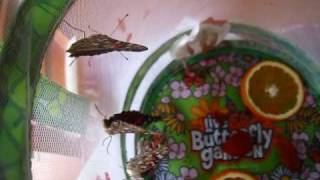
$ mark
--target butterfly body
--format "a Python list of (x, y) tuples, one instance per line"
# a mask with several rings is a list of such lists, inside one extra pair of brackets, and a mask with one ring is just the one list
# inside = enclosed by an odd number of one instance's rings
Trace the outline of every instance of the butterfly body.
[(147, 115), (139, 112), (140, 111), (124, 111), (122, 112), (114, 115), (108, 119), (104, 119), (104, 126), (106, 131), (110, 134), (127, 133), (147, 133), (147, 131), (143, 128), (141, 127), (152, 122), (158, 121), (159, 119), (158, 117), (154, 116)]
[(126, 42), (117, 40), (103, 34), (96, 34), (79, 40), (73, 44), (72, 43), (71, 47), (66, 51), (70, 53), (70, 57), (88, 56), (92, 56), (111, 52), (116, 51), (129, 51), (138, 52), (147, 50), (148, 48), (142, 45)]

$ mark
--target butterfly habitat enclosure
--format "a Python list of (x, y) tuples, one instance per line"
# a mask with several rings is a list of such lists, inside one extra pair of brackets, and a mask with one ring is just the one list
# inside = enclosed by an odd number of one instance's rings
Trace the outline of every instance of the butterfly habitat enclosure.
[[(215, 0), (135, 0), (0, 0), (0, 7), (0, 118), (0, 179), (82, 179), (199, 179), (320, 179), (320, 139), (318, 107), (320, 89), (319, 84), (319, 31), (320, 3), (315, 0), (256, 1), (248, 0), (229, 1)], [(94, 34), (107, 35), (99, 38), (91, 38), (70, 54), (66, 52), (75, 43)], [(135, 46), (125, 43), (135, 43), (144, 47), (142, 52), (132, 52)], [(270, 81), (274, 83), (264, 89), (258, 88)], [(135, 111), (120, 114), (124, 110), (138, 110), (144, 115)], [(136, 133), (123, 134), (129, 131)]]

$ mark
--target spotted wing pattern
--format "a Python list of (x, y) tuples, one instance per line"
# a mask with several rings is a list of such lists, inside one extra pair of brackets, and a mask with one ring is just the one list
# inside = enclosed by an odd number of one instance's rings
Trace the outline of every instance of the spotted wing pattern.
[(156, 149), (149, 149), (145, 151), (131, 159), (129, 161), (127, 164), (127, 170), (132, 179), (141, 179), (145, 175), (155, 169), (160, 161), (166, 157), (169, 152), (169, 151), (167, 146), (160, 146)]
[(152, 134), (152, 132), (148, 132), (148, 131), (142, 128), (122, 121), (114, 121), (108, 126), (105, 125), (105, 130), (108, 134), (112, 135), (119, 134), (133, 133), (142, 134)]
[(148, 48), (142, 45), (120, 41), (112, 38), (106, 35), (100, 34), (96, 34), (89, 37), (81, 39), (73, 44), (72, 45), (72, 46), (66, 51), (70, 53), (70, 57), (89, 56), (97, 55), (111, 52), (116, 51), (129, 51), (138, 52), (147, 50)]

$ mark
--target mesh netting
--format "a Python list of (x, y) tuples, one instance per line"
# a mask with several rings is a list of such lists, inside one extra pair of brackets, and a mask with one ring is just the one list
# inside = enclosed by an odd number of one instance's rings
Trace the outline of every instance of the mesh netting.
[(54, 128), (47, 126), (42, 126), (34, 122), (32, 122), (32, 147), (34, 151), (47, 152), (60, 154), (64, 155), (71, 156), (81, 157), (81, 149), (80, 138), (79, 134), (67, 132), (59, 129)]
[(71, 93), (54, 83), (45, 78), (41, 78), (38, 85), (34, 101), (32, 129), (32, 147), (34, 151), (57, 153), (59, 154), (71, 156), (81, 156), (80, 140), (85, 133), (89, 116), (89, 102), (83, 98)]
[(33, 119), (41, 125), (46, 125), (67, 131), (82, 134), (84, 133), (86, 126), (86, 121), (88, 117), (89, 105), (87, 101), (83, 98), (69, 92), (59, 86), (53, 82), (43, 78), (41, 78), (39, 82), (34, 101)]

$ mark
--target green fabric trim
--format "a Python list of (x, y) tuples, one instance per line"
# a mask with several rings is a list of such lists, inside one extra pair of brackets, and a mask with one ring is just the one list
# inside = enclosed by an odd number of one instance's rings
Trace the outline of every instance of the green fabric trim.
[(16, 17), (12, 22), (10, 31), (4, 42), (3, 51), (0, 58), (0, 143), (0, 179), (8, 179), (12, 180), (31, 179), (31, 163), (30, 122), (31, 112), (34, 94), (40, 73), (40, 69), (44, 53), (49, 43), (58, 24), (68, 8), (72, 4), (73, 0), (25, 0), (17, 13)]

